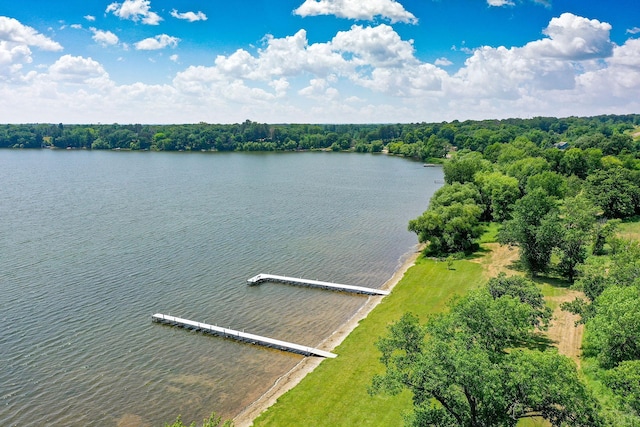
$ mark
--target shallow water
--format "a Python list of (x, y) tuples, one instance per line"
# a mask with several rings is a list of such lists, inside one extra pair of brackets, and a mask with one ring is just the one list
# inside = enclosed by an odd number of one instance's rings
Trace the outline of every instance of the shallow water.
[(422, 168), (422, 164), (390, 156), (335, 153), (163, 153), (1, 150), (0, 155), (0, 319), (0, 426), (56, 425), (89, 426), (162, 425), (181, 413), (185, 422), (203, 418), (214, 411), (231, 418), (267, 390), (277, 378), (301, 360), (301, 356), (151, 323), (151, 314), (159, 312), (312, 346), (324, 340), (365, 302), (367, 297), (278, 284), (247, 286), (246, 279), (262, 272), (380, 288), (418, 241), (406, 229), (408, 220), (422, 213), (443, 175), (440, 168)]

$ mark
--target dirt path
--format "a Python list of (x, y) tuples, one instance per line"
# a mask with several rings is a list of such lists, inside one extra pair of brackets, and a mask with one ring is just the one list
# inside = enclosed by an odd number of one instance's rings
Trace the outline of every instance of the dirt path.
[(496, 243), (488, 243), (482, 245), (484, 249), (489, 251), (485, 256), (472, 260), (472, 261), (483, 265), (486, 279), (497, 276), (500, 272), (504, 272), (508, 276), (517, 274), (517, 272), (509, 267), (518, 260), (519, 253), (517, 248), (507, 246)]
[(560, 304), (574, 300), (577, 297), (584, 297), (583, 293), (572, 290), (567, 290), (562, 296), (545, 298), (549, 302), (558, 304), (553, 313), (553, 319), (547, 332), (548, 336), (555, 344), (558, 349), (559, 353), (569, 357), (575, 361), (578, 367), (580, 367), (580, 351), (584, 328), (583, 324), (576, 326), (575, 323), (580, 317), (560, 309)]
[[(580, 353), (582, 338), (584, 330), (584, 325), (574, 326), (579, 316), (561, 310), (560, 306), (563, 302), (567, 302), (584, 295), (580, 292), (566, 289), (560, 296), (547, 297), (546, 301), (555, 307), (552, 320), (547, 333), (548, 337), (554, 342), (560, 353), (571, 358), (580, 366)], [(495, 243), (483, 244), (484, 248), (491, 251), (484, 256), (473, 261), (483, 265), (486, 278), (496, 277), (501, 271), (509, 275), (521, 274), (510, 267), (518, 260), (519, 254), (517, 248), (512, 248)]]

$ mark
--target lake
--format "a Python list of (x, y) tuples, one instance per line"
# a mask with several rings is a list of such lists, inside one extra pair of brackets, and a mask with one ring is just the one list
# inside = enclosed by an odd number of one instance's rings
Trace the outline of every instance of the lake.
[(261, 272), (380, 288), (417, 244), (417, 237), (406, 230), (408, 221), (424, 211), (442, 176), (442, 169), (391, 156), (349, 153), (170, 153), (45, 150), (0, 150), (0, 318), (0, 426), (58, 425), (63, 426), (161, 426), (181, 414), (184, 421), (200, 420), (214, 411), (231, 418), (265, 392), (282, 375), (298, 363), (303, 356), (153, 323), (152, 313), (163, 313), (311, 346), (320, 344), (366, 302), (366, 296), (269, 283), (250, 287), (245, 280)]

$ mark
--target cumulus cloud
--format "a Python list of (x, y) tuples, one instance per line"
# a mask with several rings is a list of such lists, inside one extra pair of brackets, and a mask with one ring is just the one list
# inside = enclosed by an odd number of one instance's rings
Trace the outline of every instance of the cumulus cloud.
[[(357, 122), (432, 121), (544, 115), (586, 115), (640, 111), (640, 40), (631, 38), (619, 46), (609, 40), (610, 24), (568, 14), (552, 19), (540, 38), (515, 47), (483, 46), (473, 48), (464, 64), (457, 70), (443, 69), (453, 64), (444, 56), (429, 64), (417, 58), (412, 40), (404, 40), (390, 25), (354, 25), (323, 42), (309, 42), (305, 30), (283, 37), (266, 36), (258, 49), (239, 49), (227, 55), (219, 55), (211, 66), (189, 66), (177, 73), (169, 85), (148, 85), (140, 82), (130, 85), (119, 85), (111, 81), (103, 66), (93, 59), (66, 55), (47, 68), (37, 67), (24, 71), (19, 67), (31, 60), (29, 45), (12, 43), (13, 51), (7, 51), (5, 43), (0, 43), (0, 97), (15, 100), (10, 108), (0, 106), (0, 114), (8, 121), (58, 121), (61, 114), (69, 121), (143, 121), (148, 122), (241, 121), (250, 116), (253, 120), (272, 122)], [(136, 49), (156, 49), (178, 45), (178, 39), (164, 34), (136, 43)], [(38, 105), (37, 116), (17, 116), (20, 111), (34, 112), (33, 105)], [(167, 58), (177, 62), (177, 54)], [(46, 115), (55, 110), (56, 117)]]
[(145, 24), (150, 25), (158, 25), (162, 19), (159, 15), (151, 10), (150, 1), (148, 0), (126, 0), (122, 3), (114, 2), (109, 5), (106, 9), (106, 13), (112, 13), (122, 19), (128, 19), (136, 22), (140, 21)]
[(636, 27), (628, 29), (626, 31), (627, 34), (635, 34), (633, 35), (640, 33), (640, 27)]
[(190, 22), (201, 21), (205, 21), (209, 18), (204, 13), (200, 11), (196, 12), (188, 11), (189, 12), (179, 13), (176, 9), (172, 9), (171, 16), (177, 19), (186, 20)]
[(532, 57), (545, 57), (572, 60), (579, 60), (608, 57), (612, 54), (614, 45), (609, 38), (611, 25), (594, 19), (590, 20), (570, 13), (563, 13), (560, 17), (552, 19), (549, 25), (543, 32), (548, 38), (528, 43), (525, 48)]
[(49, 74), (52, 80), (78, 84), (85, 83), (90, 83), (105, 82), (109, 80), (108, 74), (100, 63), (90, 58), (85, 58), (80, 56), (64, 55), (48, 68)]
[(89, 15), (85, 15), (84, 18), (86, 20), (92, 22), (96, 20), (95, 16)]
[(154, 37), (148, 38), (134, 44), (137, 50), (157, 50), (162, 49), (168, 47), (176, 47), (180, 40), (179, 38), (171, 36), (165, 34), (161, 34)]
[(179, 59), (179, 55), (175, 54), (174, 54), (169, 57), (170, 60), (177, 63)]
[(92, 31), (93, 35), (92, 37), (94, 41), (106, 47), (106, 46), (117, 45), (119, 41), (118, 36), (110, 31), (99, 30), (91, 26), (90, 30)]
[(31, 27), (23, 25), (17, 19), (1, 16), (0, 17), (0, 42), (17, 45), (32, 46), (47, 51), (61, 51), (63, 48), (60, 44), (41, 34)]
[(306, 0), (301, 6), (294, 10), (294, 14), (305, 17), (309, 16), (326, 15), (333, 15), (342, 18), (372, 21), (378, 16), (388, 20), (392, 23), (400, 22), (405, 23), (416, 24), (418, 21), (416, 17), (405, 9), (401, 4), (394, 0), (369, 0), (365, 1), (357, 0)]

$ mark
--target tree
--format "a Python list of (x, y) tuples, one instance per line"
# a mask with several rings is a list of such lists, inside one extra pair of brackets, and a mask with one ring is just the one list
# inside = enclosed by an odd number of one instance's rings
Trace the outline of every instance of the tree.
[(562, 275), (568, 278), (569, 282), (573, 282), (577, 272), (576, 267), (580, 264), (584, 262), (587, 256), (587, 246), (591, 238), (591, 233), (596, 221), (596, 208), (583, 194), (578, 196), (565, 199), (562, 205), (562, 210), (560, 218), (561, 229), (562, 233), (558, 245), (558, 249), (560, 256), (560, 261), (558, 267)]
[(490, 164), (487, 160), (483, 159), (482, 154), (477, 152), (470, 152), (464, 151), (453, 154), (455, 155), (448, 161), (444, 163), (443, 168), (444, 176), (446, 184), (451, 184), (455, 182), (463, 183), (472, 182), (476, 173), (481, 171), (490, 169)]
[(529, 177), (536, 175), (549, 170), (550, 167), (547, 161), (541, 157), (528, 157), (506, 164), (503, 168), (507, 175), (514, 177), (518, 180), (521, 191), (524, 192)]
[(530, 273), (534, 275), (546, 271), (549, 265), (553, 248), (557, 245), (558, 239), (561, 234), (560, 226), (557, 216), (557, 210), (554, 198), (548, 196), (544, 190), (538, 188), (518, 200), (515, 204), (511, 220), (505, 222), (499, 234), (499, 241), (503, 244), (516, 244), (520, 249), (521, 261)]
[(606, 372), (604, 376), (604, 383), (614, 391), (620, 398), (623, 404), (631, 408), (638, 415), (640, 415), (640, 360), (622, 362), (615, 368)]
[(507, 277), (504, 273), (500, 273), (497, 277), (491, 278), (487, 284), (487, 288), (492, 297), (496, 299), (506, 295), (517, 299), (533, 308), (530, 321), (531, 326), (541, 329), (546, 329), (551, 318), (552, 311), (546, 304), (542, 294), (532, 281), (520, 276), (515, 276)]
[(482, 196), (482, 203), (485, 207), (485, 220), (503, 221), (510, 218), (512, 206), (521, 195), (517, 179), (504, 175), (499, 172), (481, 172), (476, 174), (475, 181), (479, 188)]
[(627, 169), (618, 167), (610, 169), (597, 171), (587, 177), (585, 189), (588, 196), (599, 206), (603, 209), (604, 215), (608, 218), (624, 218), (632, 216), (636, 213), (640, 212), (640, 189), (638, 185), (640, 177), (637, 171), (631, 171)]
[(528, 193), (537, 188), (542, 188), (548, 195), (561, 199), (565, 197), (567, 190), (567, 186), (566, 179), (561, 175), (555, 172), (550, 171), (546, 171), (529, 177), (525, 188), (525, 192)]
[(604, 246), (607, 240), (611, 238), (615, 233), (617, 227), (621, 220), (601, 220), (596, 223), (594, 230), (594, 234), (593, 243), (591, 248), (592, 254), (597, 255), (602, 255), (604, 252)]
[(481, 201), (481, 196), (477, 186), (470, 182), (463, 184), (456, 182), (450, 185), (445, 185), (436, 191), (432, 197), (429, 204), (430, 208), (434, 208), (450, 206), (454, 203), (469, 204), (479, 204)]
[(519, 348), (534, 336), (531, 316), (535, 316), (536, 308), (511, 295), (511, 286), (506, 286), (506, 292), (495, 297), (486, 289), (472, 292), (452, 303), (450, 312), (432, 318), (422, 327), (415, 316), (407, 314), (389, 327), (389, 333), (377, 342), (386, 372), (374, 377), (370, 392), (374, 393), (384, 391), (394, 394), (406, 389), (412, 392), (414, 412), (407, 419), (407, 425), (414, 426), (470, 427), (514, 426), (523, 418), (542, 417), (555, 426), (602, 426), (597, 403), (579, 379), (575, 365), (572, 361), (553, 350), (531, 350)]
[(420, 242), (428, 244), (426, 252), (436, 254), (462, 252), (469, 252), (474, 246), (474, 240), (482, 233), (479, 224), (479, 219), (483, 210), (477, 204), (465, 204), (456, 202), (448, 206), (441, 206), (434, 208), (430, 208), (419, 217), (409, 222), (408, 230), (417, 233)]
[(640, 286), (612, 286), (605, 289), (599, 297), (594, 301), (595, 309), (595, 315), (585, 323), (588, 331), (586, 347), (586, 354), (595, 355), (600, 365), (605, 368), (613, 368), (621, 362), (640, 359)]
[(587, 176), (589, 165), (587, 157), (582, 149), (578, 148), (572, 148), (566, 151), (561, 162), (561, 167), (565, 175), (569, 176), (571, 175), (575, 175), (583, 179)]

